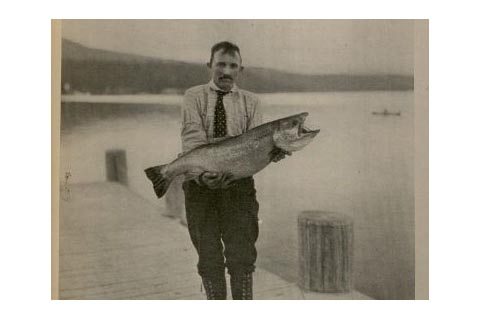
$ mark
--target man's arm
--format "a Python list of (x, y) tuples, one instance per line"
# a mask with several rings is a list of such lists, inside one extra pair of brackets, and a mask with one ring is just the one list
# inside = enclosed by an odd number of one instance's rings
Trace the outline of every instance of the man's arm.
[(181, 134), (182, 146), (183, 153), (187, 152), (200, 146), (208, 143), (206, 130), (203, 124), (203, 120), (200, 114), (200, 106), (196, 96), (194, 93), (187, 91), (185, 94), (183, 103), (182, 108), (182, 130)]
[(247, 131), (252, 129), (262, 124), (263, 122), (263, 115), (262, 104), (261, 100), (257, 97), (256, 96), (255, 102), (251, 108), (249, 113), (248, 115)]
[[(182, 107), (182, 131), (181, 136), (183, 153), (187, 152), (208, 143), (206, 128), (204, 126), (200, 111), (201, 107), (194, 93), (186, 91)], [(224, 181), (227, 176), (214, 172), (204, 172), (199, 176), (195, 176), (194, 179), (199, 185), (214, 189), (224, 187)]]

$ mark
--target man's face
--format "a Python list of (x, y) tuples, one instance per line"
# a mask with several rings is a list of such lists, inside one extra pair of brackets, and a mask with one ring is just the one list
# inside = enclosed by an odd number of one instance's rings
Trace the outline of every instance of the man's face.
[(236, 79), (241, 72), (243, 68), (241, 65), (241, 59), (237, 51), (233, 54), (229, 53), (225, 53), (221, 50), (214, 52), (212, 63), (207, 65), (210, 67), (212, 74), (212, 78), (215, 84), (221, 89), (225, 91), (230, 91), (232, 88)]

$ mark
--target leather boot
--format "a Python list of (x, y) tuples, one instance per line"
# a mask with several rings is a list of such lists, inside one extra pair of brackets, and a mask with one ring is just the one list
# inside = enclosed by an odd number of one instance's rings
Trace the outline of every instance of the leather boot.
[(230, 282), (232, 294), (232, 298), (235, 300), (253, 300), (253, 280), (252, 273), (237, 273), (230, 275)]
[(202, 277), (202, 282), (206, 292), (207, 300), (226, 300), (226, 294), (227, 296), (226, 287), (226, 280), (224, 274), (223, 276), (209, 277)]

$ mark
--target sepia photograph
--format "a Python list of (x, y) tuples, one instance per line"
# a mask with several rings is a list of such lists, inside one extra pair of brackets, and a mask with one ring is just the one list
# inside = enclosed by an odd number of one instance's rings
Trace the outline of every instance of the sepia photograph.
[(425, 179), (428, 169), (428, 137), (419, 137), (428, 122), (428, 76), (420, 72), (428, 68), (428, 20), (241, 20), (53, 20), (52, 43), (57, 43), (58, 55), (51, 58), (59, 65), (58, 104), (52, 110), (58, 120), (58, 197), (53, 218), (58, 224), (58, 230), (53, 229), (54, 255), (52, 298), (63, 300), (403, 300), (428, 299), (428, 221), (428, 185)]

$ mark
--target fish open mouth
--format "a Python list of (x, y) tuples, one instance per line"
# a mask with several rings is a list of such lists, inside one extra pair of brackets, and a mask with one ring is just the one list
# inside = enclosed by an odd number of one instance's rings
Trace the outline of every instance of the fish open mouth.
[(300, 125), (299, 128), (299, 135), (306, 134), (312, 131), (314, 131), (310, 129), (304, 125)]
[(321, 130), (315, 130), (308, 128), (305, 124), (305, 118), (299, 123), (298, 130), (298, 136), (300, 137), (307, 134), (317, 133)]
[(308, 113), (304, 112), (299, 114), (298, 114), (278, 120), (278, 126), (275, 130), (273, 137), (274, 142), (277, 147), (286, 151), (291, 152), (300, 150), (310, 143), (320, 130), (313, 130), (306, 126), (305, 123)]

